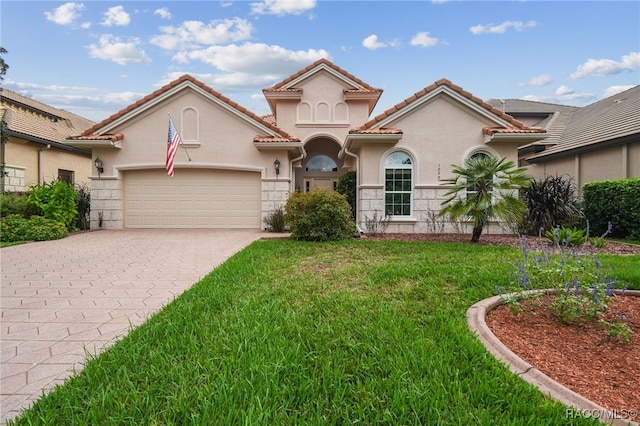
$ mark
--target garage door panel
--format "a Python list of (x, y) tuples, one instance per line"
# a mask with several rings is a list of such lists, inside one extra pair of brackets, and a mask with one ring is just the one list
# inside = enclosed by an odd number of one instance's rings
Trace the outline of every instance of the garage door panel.
[(173, 178), (167, 176), (164, 170), (127, 171), (124, 175), (125, 228), (261, 228), (261, 189), (259, 173), (232, 171), (201, 170), (178, 170)]

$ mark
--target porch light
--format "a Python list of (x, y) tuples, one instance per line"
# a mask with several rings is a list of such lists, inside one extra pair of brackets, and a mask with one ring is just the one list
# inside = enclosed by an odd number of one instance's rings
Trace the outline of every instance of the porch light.
[(96, 157), (95, 161), (94, 159), (94, 164), (99, 174), (104, 173), (103, 162), (99, 157)]
[(280, 171), (280, 165), (281, 165), (280, 161), (276, 158), (276, 159), (273, 164), (274, 164), (275, 170), (276, 175), (279, 175)]

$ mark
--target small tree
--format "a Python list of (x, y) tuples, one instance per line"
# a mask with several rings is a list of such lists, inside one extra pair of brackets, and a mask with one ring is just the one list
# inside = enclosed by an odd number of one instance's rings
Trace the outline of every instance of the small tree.
[(529, 185), (529, 179), (526, 175), (526, 169), (516, 167), (513, 161), (509, 161), (505, 158), (500, 159), (486, 154), (472, 156), (466, 160), (463, 166), (453, 165), (453, 172), (456, 176), (445, 180), (444, 184), (452, 185), (450, 189), (445, 195), (449, 197), (441, 204), (445, 207), (441, 210), (440, 215), (449, 214), (453, 220), (463, 217), (469, 217), (474, 221), (471, 243), (477, 243), (485, 226), (491, 218), (501, 219), (510, 222), (515, 222), (524, 210), (524, 204), (517, 194), (517, 189)]
[(357, 176), (357, 171), (349, 171), (339, 177), (337, 184), (336, 190), (340, 193), (346, 196), (347, 201), (351, 207), (352, 213), (352, 217), (355, 221), (356, 209), (356, 198)]

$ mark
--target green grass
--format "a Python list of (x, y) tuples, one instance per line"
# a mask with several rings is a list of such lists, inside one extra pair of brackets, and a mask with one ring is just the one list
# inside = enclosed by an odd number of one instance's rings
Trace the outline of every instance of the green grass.
[[(238, 253), (117, 344), (87, 363), (85, 369), (52, 391), (16, 420), (18, 424), (163, 425), (366, 424), (423, 425), (445, 424), (516, 425), (598, 424), (595, 420), (566, 419), (566, 407), (542, 397), (537, 389), (518, 378), (495, 360), (467, 328), (465, 312), (472, 303), (495, 294), (495, 287), (508, 285), (511, 265), (520, 256), (516, 249), (455, 244), (358, 241), (319, 244), (281, 240), (259, 241)], [(601, 256), (603, 264), (636, 283), (640, 282), (640, 257)]]

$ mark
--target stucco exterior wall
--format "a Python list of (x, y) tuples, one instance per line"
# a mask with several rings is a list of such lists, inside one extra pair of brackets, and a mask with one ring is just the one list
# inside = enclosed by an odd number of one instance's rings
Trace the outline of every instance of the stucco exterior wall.
[[(395, 145), (391, 143), (365, 143), (359, 151), (360, 156), (358, 201), (359, 205), (359, 215), (357, 219), (361, 227), (366, 230), (368, 221), (375, 216), (379, 217), (384, 216), (384, 162), (388, 155), (396, 151), (406, 152), (413, 160), (413, 172), (412, 214), (408, 217), (393, 217), (386, 232), (410, 233), (441, 232), (456, 232), (465, 231), (470, 225), (440, 218), (436, 215), (441, 209), (448, 188), (441, 184), (442, 180), (452, 177), (452, 165), (460, 165), (473, 153), (483, 151), (499, 157), (504, 157), (515, 162), (517, 157), (517, 145), (512, 142), (504, 142), (485, 144), (482, 128), (491, 124), (490, 122), (469, 109), (456, 103), (445, 95), (434, 99), (389, 126), (403, 129), (403, 137)], [(484, 231), (490, 233), (502, 233), (511, 231), (498, 224), (490, 224)]]
[(22, 139), (11, 137), (5, 148), (6, 164), (21, 170), (21, 183), (17, 185), (17, 180), (11, 183), (5, 178), (5, 190), (22, 192), (28, 190), (29, 186), (35, 185), (39, 183), (52, 181), (58, 179), (58, 169), (74, 171), (74, 183), (89, 183), (89, 177), (91, 173), (92, 165), (91, 158), (87, 155), (79, 154), (51, 147), (47, 150), (46, 145), (33, 143)]

